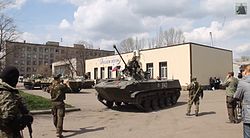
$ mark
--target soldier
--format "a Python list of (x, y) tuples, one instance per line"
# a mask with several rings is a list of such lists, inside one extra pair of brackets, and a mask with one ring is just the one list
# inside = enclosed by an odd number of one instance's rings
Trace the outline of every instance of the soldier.
[(31, 125), (33, 121), (33, 117), (29, 114), (29, 110), (26, 107), (22, 98), (19, 93), (19, 91), (15, 88), (17, 84), (19, 75), (19, 71), (14, 67), (10, 66), (7, 66), (3, 71), (0, 76), (1, 77), (0, 86), (0, 138), (20, 138), (22, 137), (19, 131), (23, 130), (27, 125), (29, 127), (30, 135), (32, 138), (31, 134), (32, 132)]
[(187, 86), (187, 90), (189, 90), (189, 97), (187, 111), (186, 115), (189, 116), (190, 116), (191, 108), (193, 103), (194, 103), (196, 107), (195, 108), (195, 116), (198, 116), (199, 110), (199, 97), (203, 98), (203, 90), (197, 81), (197, 79), (196, 78), (192, 78), (191, 81), (191, 83)]
[(242, 72), (243, 77), (239, 82), (237, 89), (234, 95), (234, 99), (235, 98), (238, 100), (242, 101), (243, 113), (243, 134), (244, 138), (250, 138), (250, 64), (246, 64), (248, 65), (244, 65), (242, 69), (243, 69)]
[(142, 69), (141, 70), (142, 65), (140, 61), (139, 60), (140, 57), (136, 55), (134, 55), (131, 61), (128, 62), (128, 67), (127, 67), (129, 71), (129, 75), (133, 77), (134, 79), (139, 80), (143, 79), (144, 77)]
[(234, 113), (236, 105), (236, 101), (234, 100), (233, 96), (236, 91), (238, 83), (238, 79), (234, 77), (234, 72), (228, 72), (228, 74), (223, 84), (221, 85), (225, 87), (226, 87), (226, 101), (228, 113), (228, 115), (230, 123), (237, 123), (237, 120), (235, 119), (235, 115)]
[(60, 81), (61, 74), (54, 76), (54, 79), (49, 89), (50, 95), (51, 93), (52, 108), (53, 122), (56, 128), (57, 137), (62, 137), (63, 125), (63, 121), (65, 114), (65, 105), (64, 101), (66, 98), (66, 97), (65, 93), (68, 89), (65, 85), (61, 84), (61, 79)]

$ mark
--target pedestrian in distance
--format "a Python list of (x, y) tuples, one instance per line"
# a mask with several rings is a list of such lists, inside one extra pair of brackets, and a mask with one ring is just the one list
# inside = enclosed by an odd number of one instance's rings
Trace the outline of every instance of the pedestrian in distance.
[(226, 101), (227, 109), (228, 113), (229, 123), (237, 123), (237, 119), (235, 117), (235, 111), (234, 113), (236, 106), (236, 102), (233, 97), (235, 92), (236, 92), (237, 87), (238, 83), (238, 79), (234, 77), (234, 72), (228, 72), (227, 76), (223, 84), (222, 85), (222, 86), (226, 87)]
[(32, 130), (31, 125), (33, 121), (33, 117), (30, 115), (29, 111), (26, 106), (23, 99), (20, 94), (18, 90), (18, 89), (15, 88), (17, 84), (19, 75), (19, 72), (16, 67), (11, 66), (7, 66), (2, 72), (0, 76), (1, 80), (0, 81), (0, 138), (22, 138), (22, 131), (25, 127), (29, 127), (30, 137), (32, 137)]
[(242, 101), (243, 119), (243, 134), (244, 138), (250, 138), (250, 64), (244, 66), (243, 71), (242, 73), (243, 77), (239, 82), (236, 92), (234, 95), (234, 98)]
[(187, 87), (188, 92), (189, 90), (189, 95), (188, 104), (187, 111), (186, 115), (188, 116), (192, 115), (190, 114), (191, 112), (191, 108), (194, 103), (195, 105), (195, 116), (198, 116), (199, 112), (200, 97), (199, 99), (200, 96), (202, 100), (203, 96), (203, 90), (199, 83), (198, 83), (196, 78), (192, 78), (191, 81), (191, 82)]

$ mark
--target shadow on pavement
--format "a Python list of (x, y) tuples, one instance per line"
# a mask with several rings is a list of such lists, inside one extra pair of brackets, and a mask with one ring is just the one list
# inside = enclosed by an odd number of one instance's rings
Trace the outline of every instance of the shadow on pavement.
[(84, 128), (79, 128), (79, 130), (65, 130), (62, 132), (67, 133), (73, 133), (71, 134), (62, 136), (65, 138), (74, 136), (84, 134), (85, 133), (97, 131), (104, 130), (105, 127), (94, 128), (92, 129), (91, 127), (88, 127)]
[(209, 115), (214, 114), (216, 114), (216, 112), (212, 111), (208, 112), (203, 112), (199, 113), (199, 116)]
[[(144, 111), (140, 109), (138, 109), (135, 105), (129, 104), (125, 105), (117, 106), (113, 106), (112, 109), (113, 110), (124, 112), (128, 112), (139, 113), (144, 113)], [(176, 107), (181, 106), (187, 104), (187, 102), (178, 102), (174, 105), (170, 105), (164, 108), (162, 108), (158, 111), (163, 110)]]

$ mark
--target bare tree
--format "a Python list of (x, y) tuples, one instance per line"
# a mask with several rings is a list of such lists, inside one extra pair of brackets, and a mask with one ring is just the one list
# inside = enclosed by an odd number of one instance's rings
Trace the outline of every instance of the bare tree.
[(91, 49), (93, 49), (93, 44), (91, 42), (83, 41), (85, 40), (81, 40), (76, 43), (77, 44), (82, 45), (86, 48)]
[(170, 45), (177, 44), (185, 42), (185, 38), (182, 31), (181, 30), (177, 30), (173, 28), (169, 28), (171, 29), (164, 31), (164, 33), (162, 37), (164, 37), (164, 39), (167, 45)]
[[(4, 52), (2, 51), (5, 50), (4, 46), (4, 42), (7, 41), (13, 41), (17, 39), (18, 38), (18, 34), (16, 30), (16, 25), (14, 24), (14, 20), (12, 18), (8, 17), (3, 14), (1, 14), (0, 17), (0, 52)], [(0, 59), (2, 58), (4, 57), (0, 57)]]
[(136, 49), (135, 44), (135, 42), (133, 38), (131, 37), (129, 38), (128, 38), (120, 42), (120, 48), (121, 52), (130, 52)]
[(13, 0), (0, 0), (0, 11), (4, 9), (9, 6), (9, 5), (13, 3)]

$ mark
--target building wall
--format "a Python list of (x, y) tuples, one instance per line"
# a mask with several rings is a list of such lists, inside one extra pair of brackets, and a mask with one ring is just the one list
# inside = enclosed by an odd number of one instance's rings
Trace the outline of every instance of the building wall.
[[(189, 78), (190, 78), (190, 62), (189, 44), (183, 44), (185, 45), (181, 45), (170, 47), (159, 48), (148, 50), (144, 50), (140, 51), (142, 67), (145, 72), (146, 68), (146, 64), (149, 63), (153, 63), (153, 78), (156, 79), (159, 74), (159, 62), (167, 62), (167, 73), (168, 79), (179, 79), (181, 84), (189, 83), (190, 82)], [(86, 60), (86, 72), (90, 72), (91, 74), (91, 79), (94, 79), (94, 68), (98, 68), (98, 78), (101, 78), (100, 73), (100, 68), (103, 67), (105, 68), (105, 74), (104, 78), (107, 78), (108, 66), (112, 66), (113, 69), (116, 66), (121, 66), (122, 70), (125, 67), (122, 61), (118, 55), (113, 55), (115, 56), (110, 56), (106, 57), (93, 59), (89, 60)], [(122, 54), (122, 56), (126, 62), (132, 58), (133, 54), (132, 52), (130, 53)], [(116, 77), (115, 72), (112, 72), (112, 77), (114, 78)]]
[(219, 77), (223, 82), (227, 74), (227, 72), (232, 71), (233, 71), (232, 51), (223, 49), (215, 48), (207, 46), (202, 46), (195, 44), (191, 44), (192, 62), (192, 75), (193, 77), (197, 77), (198, 81), (202, 84), (205, 85), (209, 84), (209, 77)]
[[(155, 80), (159, 74), (159, 62), (167, 62), (167, 73), (168, 79), (179, 79), (182, 86), (187, 86), (187, 83), (190, 83), (191, 74), (192, 75), (198, 78), (202, 85), (209, 85), (209, 77), (219, 77), (223, 80), (227, 72), (233, 69), (232, 66), (232, 51), (228, 50), (211, 47), (193, 43), (187, 43), (183, 44), (159, 48), (149, 49), (140, 51), (142, 67), (145, 72), (146, 68), (146, 63), (153, 63), (153, 76)], [(98, 68), (98, 78), (100, 78), (100, 68), (104, 66), (105, 74), (104, 78), (107, 78), (108, 66), (112, 66), (113, 69), (116, 66), (122, 66), (122, 69), (124, 69), (124, 65), (122, 61), (118, 55), (113, 55), (115, 56), (111, 56), (100, 58), (86, 60), (86, 72), (90, 72), (91, 76), (91, 79), (94, 79), (94, 68)], [(133, 57), (133, 52), (130, 53), (122, 54), (123, 57), (126, 62)], [(116, 77), (115, 72), (112, 72), (112, 77), (114, 78)]]
[[(10, 54), (7, 55), (3, 62), (7, 65), (9, 65), (16, 66), (19, 70), (21, 75), (26, 77), (27, 76), (31, 76), (32, 74), (36, 74), (38, 69), (41, 65), (45, 65), (51, 68), (52, 63), (58, 61), (59, 61), (65, 58), (71, 59), (72, 58), (79, 58), (83, 60), (88, 59), (105, 56), (112, 55), (114, 54), (114, 51), (101, 50), (97, 49), (88, 49), (77, 45), (73, 47), (59, 46), (59, 42), (49, 42), (45, 44), (40, 44), (16, 42), (12, 42), (6, 41), (5, 47)], [(85, 68), (84, 66), (83, 69)]]

